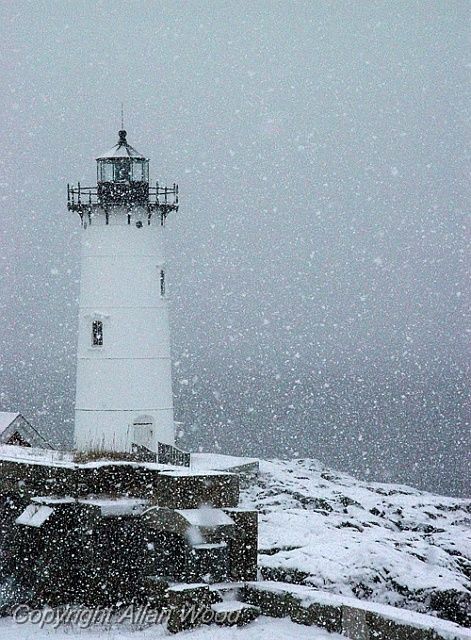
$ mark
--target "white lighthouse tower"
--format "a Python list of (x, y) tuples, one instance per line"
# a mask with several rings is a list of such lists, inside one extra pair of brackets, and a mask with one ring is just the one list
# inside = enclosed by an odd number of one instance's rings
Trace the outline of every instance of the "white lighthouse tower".
[(169, 211), (178, 210), (178, 187), (165, 188), (149, 185), (149, 161), (128, 144), (125, 131), (119, 131), (119, 140), (113, 149), (97, 158), (97, 187), (68, 187), (68, 208), (79, 213), (82, 226), (81, 270), (75, 424), (75, 447), (81, 451), (106, 451), (129, 452), (142, 449), (157, 452), (160, 444), (174, 445), (174, 430), (168, 314), (165, 290), (165, 266), (162, 243), (164, 224)]

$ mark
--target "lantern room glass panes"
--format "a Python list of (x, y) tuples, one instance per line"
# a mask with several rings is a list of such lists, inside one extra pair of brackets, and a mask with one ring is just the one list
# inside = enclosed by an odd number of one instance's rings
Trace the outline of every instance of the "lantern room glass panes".
[(131, 161), (128, 159), (121, 159), (113, 161), (114, 173), (114, 182), (129, 182), (131, 178)]
[(97, 173), (98, 173), (97, 177), (99, 182), (109, 182), (113, 181), (113, 164), (110, 162), (102, 161), (98, 161), (98, 169)]
[(140, 160), (138, 161), (134, 160), (132, 164), (132, 177), (133, 181), (142, 182), (148, 182), (148, 161), (144, 160)]
[(148, 160), (129, 158), (114, 158), (107, 160), (98, 160), (97, 171), (97, 178), (99, 182), (116, 182), (120, 183), (127, 182), (148, 182)]

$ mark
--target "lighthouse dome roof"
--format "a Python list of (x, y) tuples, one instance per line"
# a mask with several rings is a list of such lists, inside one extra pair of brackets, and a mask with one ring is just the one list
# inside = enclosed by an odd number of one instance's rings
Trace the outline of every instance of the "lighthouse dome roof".
[(126, 138), (127, 132), (122, 129), (119, 133), (119, 140), (117, 144), (111, 149), (105, 153), (100, 155), (95, 159), (99, 160), (103, 159), (124, 158), (134, 158), (139, 159), (146, 160), (146, 157), (141, 154), (127, 142)]

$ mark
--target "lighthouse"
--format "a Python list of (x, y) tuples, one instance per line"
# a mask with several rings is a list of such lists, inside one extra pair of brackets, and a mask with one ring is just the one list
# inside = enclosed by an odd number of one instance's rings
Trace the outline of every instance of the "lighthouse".
[(174, 445), (174, 428), (168, 315), (166, 289), (166, 273), (162, 238), (167, 215), (178, 208), (178, 187), (174, 184), (171, 188), (149, 184), (149, 160), (128, 144), (126, 131), (120, 130), (118, 144), (97, 158), (97, 185), (92, 187), (68, 186), (68, 209), (79, 214), (81, 221), (81, 274), (79, 307), (77, 373), (74, 440), (76, 449), (83, 452), (98, 451), (129, 452), (144, 450), (157, 453), (159, 444)]

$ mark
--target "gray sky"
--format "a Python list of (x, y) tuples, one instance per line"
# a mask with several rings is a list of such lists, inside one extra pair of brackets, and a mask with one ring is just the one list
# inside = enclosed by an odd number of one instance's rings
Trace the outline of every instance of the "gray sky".
[(35, 422), (64, 439), (72, 428), (79, 259), (79, 219), (66, 212), (66, 182), (94, 182), (96, 155), (116, 143), (121, 101), (125, 104), (125, 124), (131, 144), (150, 157), (152, 178), (180, 185), (182, 207), (167, 225), (176, 415), (184, 423), (182, 445), (253, 454), (314, 457), (363, 477), (402, 481), (445, 492), (466, 492), (469, 433), (465, 404), (467, 271), (464, 214), (470, 197), (464, 186), (467, 172), (466, 128), (469, 4), (463, 1), (431, 2), (119, 2), (8, 2), (1, 5), (2, 139), (1, 175), (3, 211), (0, 221), (2, 269), (0, 279), (2, 309), (0, 377), (0, 409), (21, 410)]

